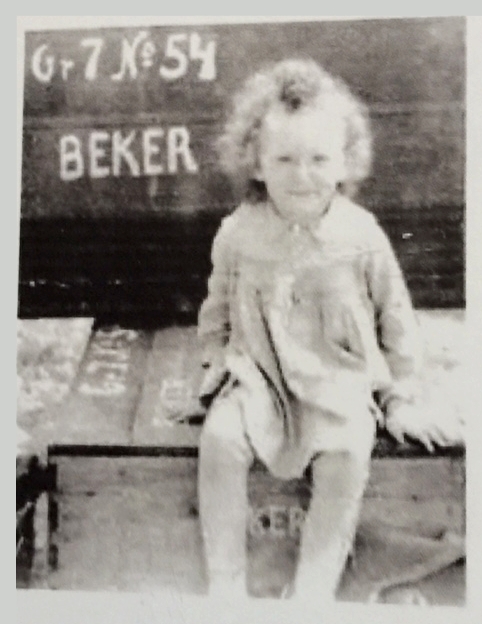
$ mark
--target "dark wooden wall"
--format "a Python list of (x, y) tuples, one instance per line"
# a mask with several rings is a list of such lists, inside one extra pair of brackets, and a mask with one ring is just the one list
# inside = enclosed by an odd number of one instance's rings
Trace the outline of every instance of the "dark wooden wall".
[[(465, 20), (461, 17), (242, 25), (182, 26), (26, 33), (25, 48), (24, 116), (20, 251), (19, 316), (66, 315), (151, 316), (163, 322), (180, 317), (193, 319), (205, 292), (211, 240), (221, 217), (239, 200), (216, 166), (212, 143), (221, 128), (230, 96), (246, 76), (263, 63), (291, 56), (311, 56), (344, 79), (369, 105), (375, 137), (375, 159), (372, 173), (360, 189), (358, 199), (377, 214), (391, 238), (402, 263), (417, 307), (458, 307), (464, 305)], [(175, 156), (176, 131), (187, 137), (189, 155)], [(142, 143), (148, 129), (157, 134), (150, 144), (154, 151), (146, 161)], [(118, 155), (120, 166), (115, 166), (114, 134), (131, 156)], [(70, 151), (62, 152), (62, 141), (67, 141)], [(168, 144), (171, 139), (171, 167)]]

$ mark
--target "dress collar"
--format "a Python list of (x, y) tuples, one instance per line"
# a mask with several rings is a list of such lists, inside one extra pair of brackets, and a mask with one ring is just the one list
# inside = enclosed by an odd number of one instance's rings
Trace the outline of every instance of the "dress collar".
[(324, 213), (317, 221), (310, 225), (305, 225), (295, 222), (291, 222), (280, 215), (273, 203), (268, 199), (266, 203), (266, 207), (273, 225), (285, 231), (287, 230), (292, 233), (305, 233), (314, 238), (321, 240), (324, 236), (327, 224), (331, 221), (334, 215), (338, 212), (337, 207), (341, 198), (340, 194), (336, 193)]

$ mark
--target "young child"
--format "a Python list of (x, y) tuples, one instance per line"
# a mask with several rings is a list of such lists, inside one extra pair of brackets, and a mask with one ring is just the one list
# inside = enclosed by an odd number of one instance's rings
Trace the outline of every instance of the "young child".
[(247, 474), (255, 456), (275, 475), (286, 479), (301, 476), (310, 463), (312, 468), (312, 498), (303, 528), (294, 593), (295, 597), (332, 601), (354, 538), (359, 509), (367, 481), (377, 421), (383, 412), (387, 429), (400, 441), (406, 433), (430, 447), (437, 435), (418, 421), (413, 407), (421, 353), (416, 320), (401, 271), (388, 240), (372, 215), (349, 199), (343, 192), (367, 175), (370, 166), (371, 142), (366, 109), (342, 82), (309, 60), (287, 60), (253, 76), (239, 93), (219, 146), (223, 164), (236, 183), (244, 185), (245, 201), (223, 221), (213, 243), (208, 295), (199, 314), (199, 334), (204, 344), (202, 399), (211, 402), (200, 440), (199, 493), (201, 522), (211, 592), (245, 593), (247, 496)]

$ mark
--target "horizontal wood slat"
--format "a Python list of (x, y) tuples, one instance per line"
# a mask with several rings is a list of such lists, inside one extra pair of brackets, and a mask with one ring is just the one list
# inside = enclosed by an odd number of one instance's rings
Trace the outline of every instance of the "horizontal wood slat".
[[(211, 242), (221, 219), (212, 212), (180, 219), (173, 217), (150, 220), (95, 220), (77, 219), (49, 220), (22, 220), (20, 232), (20, 261), (19, 316), (112, 315), (155, 316), (160, 324), (177, 318), (195, 322), (198, 308), (206, 293), (206, 284), (210, 269)], [(404, 270), (416, 307), (462, 307), (464, 303), (464, 208), (460, 206), (435, 206), (417, 210), (384, 209), (375, 212), (390, 238)]]

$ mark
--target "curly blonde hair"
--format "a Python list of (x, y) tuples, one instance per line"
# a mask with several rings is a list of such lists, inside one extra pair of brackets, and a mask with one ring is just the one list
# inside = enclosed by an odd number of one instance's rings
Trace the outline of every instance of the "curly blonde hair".
[(258, 160), (258, 134), (265, 115), (274, 103), (282, 103), (288, 112), (294, 112), (316, 102), (334, 109), (343, 118), (345, 131), (345, 160), (347, 174), (345, 180), (340, 180), (341, 191), (356, 188), (356, 184), (368, 175), (371, 163), (372, 142), (367, 107), (353, 95), (348, 87), (341, 79), (330, 74), (311, 59), (289, 59), (274, 64), (248, 78), (243, 87), (234, 97), (232, 109), (228, 117), (223, 134), (219, 138), (216, 145), (221, 167), (249, 200), (264, 201), (267, 197), (265, 184), (254, 178)]

